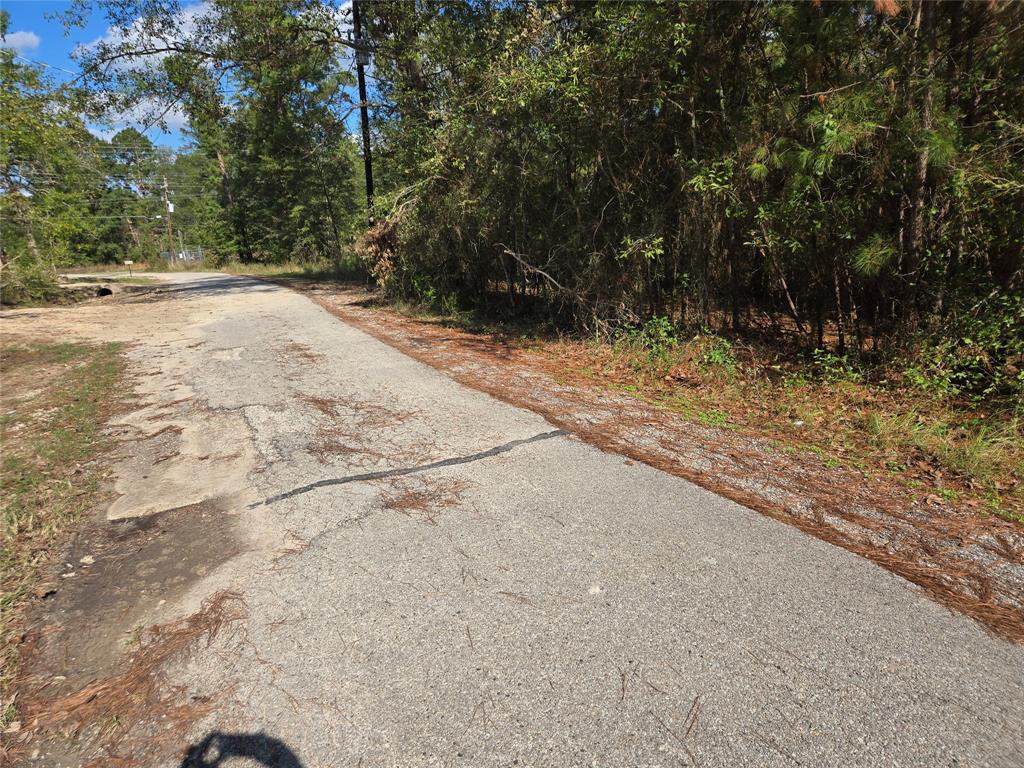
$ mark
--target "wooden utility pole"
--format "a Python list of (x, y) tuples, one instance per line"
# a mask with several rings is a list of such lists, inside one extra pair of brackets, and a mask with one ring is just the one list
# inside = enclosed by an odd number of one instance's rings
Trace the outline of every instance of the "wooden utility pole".
[(361, 125), (363, 148), (365, 181), (369, 222), (372, 226), (372, 205), (374, 193), (367, 96), (364, 67), (369, 61), (369, 50), (363, 40), (359, 0), (352, 1), (354, 44), (357, 68), (357, 75), (360, 104)]
[(163, 178), (163, 189), (165, 205), (166, 223), (166, 229), (169, 249), (168, 254), (170, 263), (175, 262), (174, 249), (174, 243), (172, 231), (172, 222), (171, 218), (173, 211), (173, 205), (169, 198), (169, 186), (165, 175)]

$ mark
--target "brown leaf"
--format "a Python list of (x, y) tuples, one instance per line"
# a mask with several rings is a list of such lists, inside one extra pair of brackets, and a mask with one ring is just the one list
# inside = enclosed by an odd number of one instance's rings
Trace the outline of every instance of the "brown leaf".
[(898, 0), (874, 0), (874, 8), (876, 13), (881, 16), (894, 17), (900, 13), (900, 5)]

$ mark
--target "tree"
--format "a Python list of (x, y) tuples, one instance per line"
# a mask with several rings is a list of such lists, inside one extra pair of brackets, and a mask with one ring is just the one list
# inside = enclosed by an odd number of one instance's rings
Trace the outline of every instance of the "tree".
[(186, 110), (199, 151), (213, 162), (221, 193), (220, 251), (236, 251), (246, 261), (341, 259), (342, 246), (351, 239), (357, 218), (353, 196), (356, 182), (355, 150), (344, 123), (352, 104), (346, 87), (352, 84), (340, 55), (343, 49), (337, 14), (331, 6), (309, 0), (278, 0), (257, 4), (235, 0), (217, 0), (201, 7), (198, 17), (183, 15), (180, 8), (140, 2), (104, 4), (110, 23), (125, 33), (85, 53), (82, 64), (86, 79), (108, 111), (147, 105), (154, 121), (178, 104)]
[[(91, 238), (90, 221), (82, 217), (97, 189), (96, 158), (90, 151), (94, 141), (78, 116), (80, 102), (76, 92), (50, 84), (36, 65), (17, 63), (12, 49), (0, 48), (0, 115), (3, 121), (0, 133), (0, 155), (2, 162), (0, 181), (0, 228), (3, 243), (0, 264), (2, 295), (5, 302), (53, 292), (54, 266), (69, 258), (78, 244)], [(0, 35), (6, 34), (9, 16), (0, 10)]]
[(496, 3), (450, 4), (374, 3), (367, 7), (381, 103), (376, 112), (382, 144), (382, 212), (388, 215), (366, 245), (385, 290), (417, 298), (485, 307), (501, 292), (511, 312), (538, 306), (559, 322), (605, 332), (664, 315), (677, 323), (743, 332), (753, 316), (770, 317), (781, 340), (788, 335), (807, 348), (831, 346), (838, 354), (904, 354), (912, 344), (959, 389), (979, 391), (1020, 387), (1024, 337), (1019, 329), (997, 343), (995, 329), (1024, 328), (1020, 311), (1024, 232), (1023, 93), (1024, 76), (1023, 5), (893, 1), (869, 3)]

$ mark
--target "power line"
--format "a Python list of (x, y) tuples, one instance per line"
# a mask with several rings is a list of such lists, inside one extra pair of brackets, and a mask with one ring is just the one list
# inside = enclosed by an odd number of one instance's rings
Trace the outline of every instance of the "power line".
[(77, 76), (80, 73), (69, 70), (44, 62), (32, 59), (19, 54), (15, 54), (14, 58), (23, 60), (32, 64), (57, 70), (65, 73)]
[(105, 215), (83, 214), (68, 216), (43, 210), (37, 212), (44, 216), (50, 217), (59, 216), (63, 220), (69, 220), (73, 221), (84, 220), (99, 220), (112, 219), (123, 220), (127, 219), (140, 220), (158, 220), (162, 217), (157, 217), (146, 215), (124, 214), (126, 215)]

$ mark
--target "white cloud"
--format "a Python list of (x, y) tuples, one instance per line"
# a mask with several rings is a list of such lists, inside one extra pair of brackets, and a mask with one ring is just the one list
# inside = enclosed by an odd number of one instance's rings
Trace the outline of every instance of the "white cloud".
[(3, 37), (3, 47), (12, 49), (18, 53), (23, 54), (38, 48), (41, 41), (38, 35), (29, 31), (16, 31)]
[(123, 126), (109, 127), (92, 124), (86, 126), (90, 133), (94, 136), (105, 141), (110, 141), (113, 137)]
[[(141, 131), (165, 110), (165, 106), (155, 100), (147, 100), (120, 114), (104, 124), (90, 123), (87, 127), (94, 136), (108, 141), (122, 129), (131, 127)], [(156, 143), (162, 134), (180, 133), (188, 127), (188, 117), (179, 106), (173, 106), (162, 116), (162, 121), (166, 126), (166, 130), (162, 130), (158, 125), (153, 125), (143, 132)]]
[[(105, 34), (89, 42), (76, 46), (72, 56), (84, 56), (93, 51), (101, 44), (117, 46), (130, 41), (142, 47), (158, 48), (171, 45), (189, 38), (197, 29), (203, 26), (203, 18), (211, 9), (210, 4), (204, 0), (181, 8), (174, 18), (173, 26), (179, 35), (164, 36), (153, 32), (140, 17), (128, 27), (108, 27)], [(146, 68), (157, 65), (170, 54), (164, 52), (135, 56), (130, 56), (120, 60), (114, 67), (118, 69)]]

